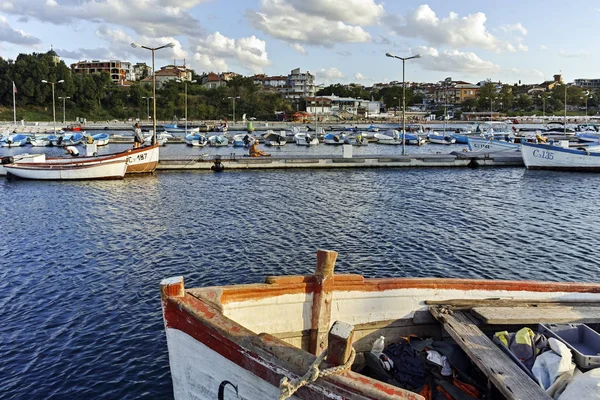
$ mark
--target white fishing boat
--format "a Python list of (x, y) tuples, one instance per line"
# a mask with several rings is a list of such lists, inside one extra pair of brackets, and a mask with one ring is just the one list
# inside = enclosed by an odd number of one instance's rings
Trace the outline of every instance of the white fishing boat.
[(576, 149), (548, 144), (540, 144), (523, 142), (521, 145), (521, 152), (525, 166), (529, 169), (560, 170), (573, 171), (579, 171), (600, 172), (600, 149), (591, 147), (589, 148)]
[(453, 144), (456, 142), (456, 139), (450, 135), (441, 134), (436, 132), (432, 132), (427, 135), (427, 138), (431, 144), (440, 144), (444, 145)]
[(85, 180), (108, 179), (123, 179), (127, 168), (127, 160), (122, 158), (114, 157), (96, 160), (86, 161), (72, 159), (71, 163), (46, 163), (48, 162), (37, 163), (5, 164), (5, 168), (9, 177), (16, 177), (21, 179), (42, 180)]
[[(77, 157), (77, 162), (92, 161), (97, 161), (105, 159), (109, 159), (125, 160), (127, 165), (126, 174), (141, 173), (151, 173), (156, 169), (159, 159), (159, 145), (158, 144), (151, 146), (144, 146), (137, 148), (131, 148), (121, 152), (100, 155), (88, 156), (81, 156)], [(46, 163), (53, 164), (73, 163), (74, 157), (54, 157), (52, 158), (46, 158)]]
[(221, 147), (228, 146), (229, 144), (229, 140), (226, 136), (222, 135), (213, 135), (208, 138), (208, 144), (213, 147)]
[(294, 135), (294, 140), (297, 145), (302, 146), (310, 146), (317, 145), (319, 144), (319, 140), (316, 135), (317, 134), (312, 134), (308, 132), (299, 132)]
[[(264, 283), (186, 289), (183, 276), (164, 279), (161, 283), (161, 297), (174, 399), (222, 399), (226, 398), (261, 399), (425, 399), (417, 393), (423, 384), (430, 387), (421, 393), (439, 393), (437, 386), (453, 391), (452, 398), (529, 399), (552, 399), (515, 355), (511, 356), (492, 340), (496, 331), (516, 332), (525, 326), (558, 323), (596, 324), (600, 317), (600, 283), (513, 281), (447, 278), (365, 278), (359, 275), (333, 275), (337, 252), (318, 250), (315, 275), (267, 277)], [(573, 372), (569, 353), (564, 373)], [(538, 357), (535, 344), (528, 347), (532, 358)], [(595, 366), (599, 358), (592, 351)], [(598, 332), (593, 330), (594, 340), (598, 340)], [(579, 368), (581, 359), (573, 357)]]
[(51, 142), (48, 136), (42, 136), (38, 137), (34, 137), (30, 138), (29, 142), (32, 146), (37, 147), (46, 147), (51, 145)]
[(22, 134), (13, 134), (7, 136), (0, 140), (0, 147), (16, 147), (25, 146), (29, 139), (29, 136)]
[[(173, 137), (174, 136), (168, 133), (160, 133), (158, 134), (157, 135), (157, 139), (156, 139), (159, 146), (164, 146), (168, 143), (169, 137)], [(145, 145), (149, 145), (151, 144), (153, 139), (153, 135), (151, 134), (147, 134), (145, 135), (144, 136), (144, 143)]]
[(205, 147), (208, 142), (208, 140), (206, 136), (202, 134), (198, 133), (190, 133), (192, 134), (188, 134), (185, 138), (185, 142), (188, 146), (201, 147)]
[(241, 134), (234, 135), (232, 141), (233, 139), (233, 147), (249, 147), (254, 141), (254, 140), (250, 134), (246, 133), (239, 133)]
[(467, 137), (469, 151), (476, 152), (482, 152), (486, 153), (497, 152), (512, 152), (521, 151), (520, 144), (516, 143), (498, 140), (491, 138), (490, 139), (479, 137)]
[(396, 130), (388, 130), (383, 133), (375, 133), (374, 136), (378, 144), (393, 145), (402, 145), (402, 139), (399, 132)]
[(107, 133), (99, 133), (92, 136), (93, 140), (94, 138), (94, 143), (98, 146), (104, 146), (109, 144), (110, 138), (109, 134)]
[(282, 131), (276, 132), (272, 130), (267, 130), (263, 136), (264, 142), (265, 145), (270, 146), (283, 146), (287, 143), (286, 135), (285, 131)]
[(13, 156), (5, 156), (0, 158), (0, 176), (6, 176), (7, 172), (3, 165), (9, 164), (32, 163), (40, 163), (45, 162), (46, 158), (45, 153), (39, 154), (35, 154), (23, 153)]

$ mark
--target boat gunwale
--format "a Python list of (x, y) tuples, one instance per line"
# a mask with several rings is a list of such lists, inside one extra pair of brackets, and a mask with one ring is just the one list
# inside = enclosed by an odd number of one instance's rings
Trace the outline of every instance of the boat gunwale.
[[(600, 283), (581, 283), (537, 281), (522, 281), (452, 278), (364, 278), (360, 275), (348, 274), (334, 275), (333, 292), (340, 292), (358, 291), (363, 292), (380, 292), (398, 289), (444, 289), (469, 291), (474, 290), (481, 290), (517, 292), (526, 291), (544, 293), (550, 292), (583, 293), (600, 293)], [(317, 288), (317, 283), (314, 276), (310, 275), (305, 276), (297, 275), (298, 276), (266, 277), (266, 283), (244, 284), (185, 289), (187, 292), (195, 296), (201, 296), (211, 301), (215, 301), (223, 305), (230, 303), (265, 299), (272, 297), (290, 294), (314, 293)]]

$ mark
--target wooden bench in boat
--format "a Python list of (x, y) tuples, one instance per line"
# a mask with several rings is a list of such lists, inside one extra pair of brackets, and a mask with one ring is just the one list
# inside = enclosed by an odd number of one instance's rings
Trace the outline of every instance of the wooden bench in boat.
[(446, 331), (507, 399), (551, 399), (542, 388), (533, 381), (529, 377), (514, 361), (494, 344), (477, 326), (467, 313), (463, 311), (445, 312), (446, 308), (433, 306), (429, 309), (436, 319), (441, 322)]

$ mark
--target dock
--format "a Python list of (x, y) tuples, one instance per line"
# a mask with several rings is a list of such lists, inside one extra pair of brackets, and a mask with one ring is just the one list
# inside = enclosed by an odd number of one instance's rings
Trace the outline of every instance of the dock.
[(241, 170), (290, 169), (363, 168), (394, 168), (417, 167), (460, 167), (467, 168), (490, 167), (524, 167), (523, 161), (520, 153), (483, 154), (463, 153), (456, 152), (449, 154), (415, 154), (400, 156), (357, 156), (351, 157), (314, 155), (316, 156), (279, 157), (275, 156), (267, 157), (251, 157), (232, 154), (228, 156), (204, 156), (200, 155), (176, 156), (162, 156), (156, 169), (160, 171), (179, 170), (210, 170), (219, 161), (222, 165), (224, 170)]

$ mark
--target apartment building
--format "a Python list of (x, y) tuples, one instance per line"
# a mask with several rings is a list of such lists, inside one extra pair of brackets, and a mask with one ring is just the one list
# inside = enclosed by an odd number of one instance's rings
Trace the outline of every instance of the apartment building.
[(131, 79), (131, 63), (129, 62), (117, 60), (111, 60), (107, 61), (95, 60), (90, 61), (84, 60), (86, 61), (80, 61), (71, 65), (72, 72), (76, 74), (97, 73), (106, 72), (110, 74), (112, 81), (116, 84), (122, 84), (126, 81)]

